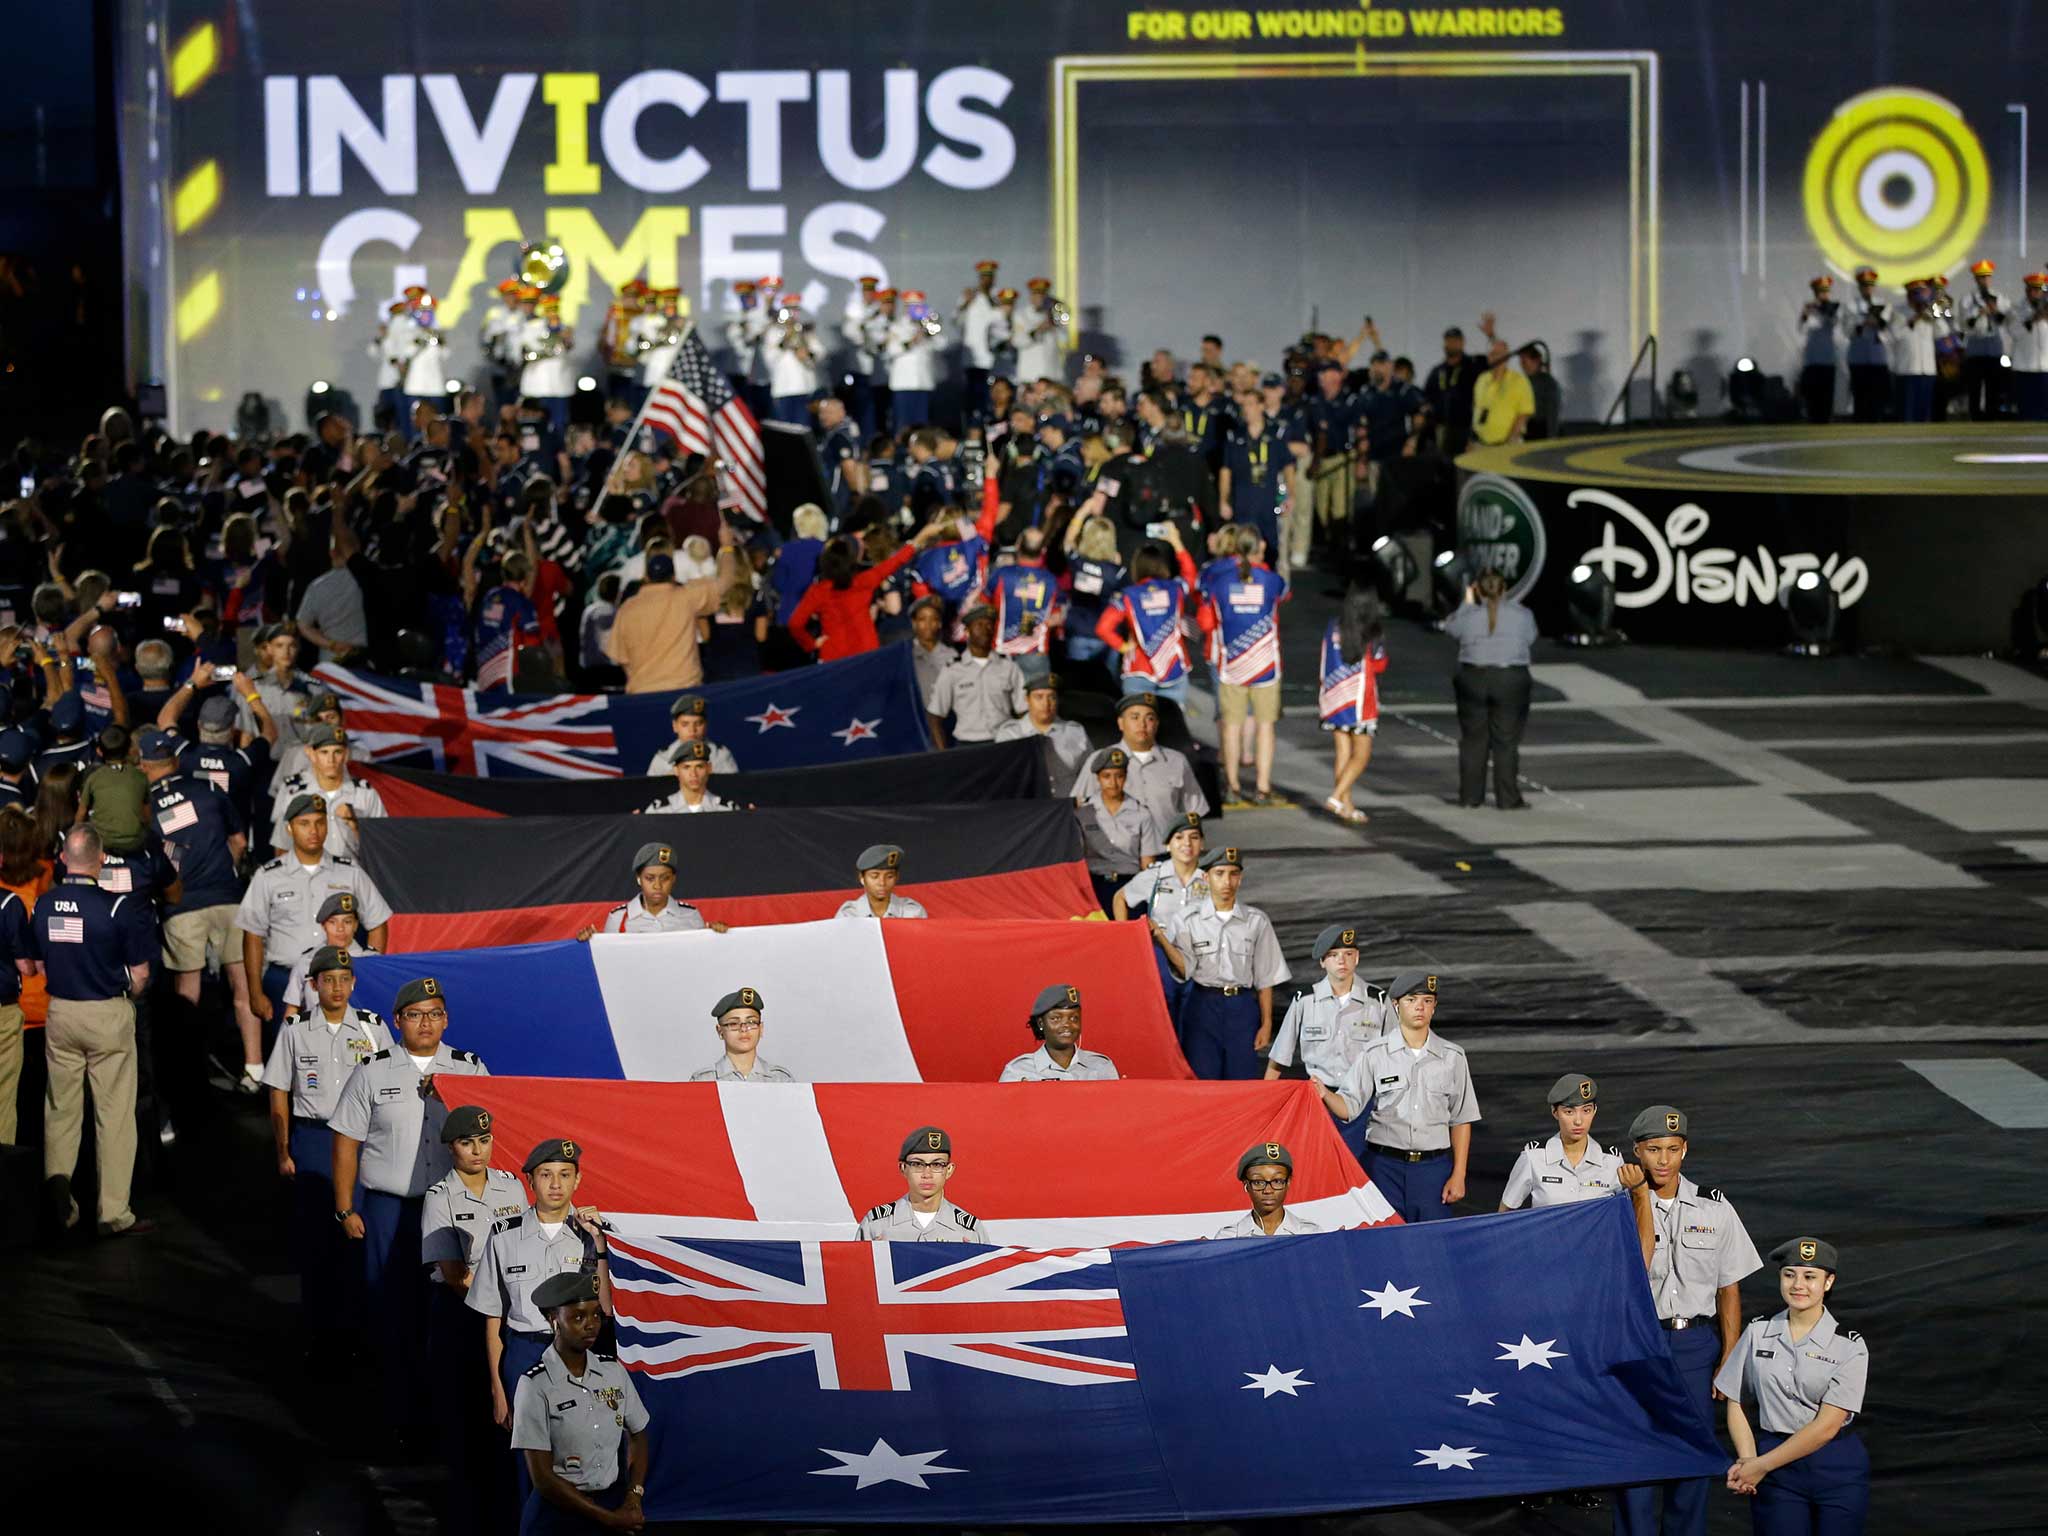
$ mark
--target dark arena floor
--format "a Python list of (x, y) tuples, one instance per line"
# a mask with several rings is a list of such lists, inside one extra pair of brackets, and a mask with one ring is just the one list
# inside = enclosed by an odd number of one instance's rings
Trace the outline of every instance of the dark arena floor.
[[(2033, 1532), (2042, 1528), (2035, 1487), (2048, 1460), (2048, 1353), (2039, 1274), (2048, 1263), (2048, 1219), (2031, 1170), (2048, 1143), (2048, 679), (2002, 662), (1539, 647), (1537, 700), (1522, 762), (1532, 809), (1518, 814), (1456, 807), (1449, 641), (1413, 624), (1394, 628), (1376, 756), (1357, 797), (1371, 823), (1354, 829), (1313, 808), (1233, 813), (1229, 838), (1254, 853), (1244, 895), (1270, 913), (1303, 980), (1305, 943), (1325, 921), (1356, 918), (1370, 937), (1362, 975), (1421, 964), (1443, 976), (1442, 1033), (1470, 1048), (1484, 1119), (1474, 1139), (1471, 1210), (1491, 1210), (1521, 1142), (1548, 1130), (1543, 1091), (1564, 1069), (1596, 1072), (1608, 1099), (1595, 1138), (1616, 1138), (1634, 1106), (1669, 1099), (1692, 1115), (1691, 1176), (1726, 1190), (1761, 1249), (1806, 1230), (1838, 1242), (1845, 1269), (1831, 1306), (1874, 1356), (1863, 1431), (1875, 1468), (1871, 1531)], [(297, 1283), (284, 1244), (284, 1204), (257, 1101), (220, 1101), (144, 1173), (138, 1205), (163, 1223), (150, 1239), (10, 1251), (0, 1265), (9, 1314), (0, 1371), (12, 1383), (7, 1483), (48, 1515), (15, 1526), (199, 1519), (226, 1531), (421, 1532), (435, 1530), (436, 1472), (384, 1456), (364, 1382), (314, 1383), (292, 1352)], [(1310, 808), (1328, 791), (1329, 748), (1314, 719), (1313, 646), (1332, 601), (1312, 576), (1284, 616), (1291, 670), (1276, 783)], [(1550, 1505), (1452, 1505), (1261, 1526), (1327, 1533), (1605, 1532), (1608, 1513)], [(1716, 1494), (1710, 1530), (1747, 1532), (1745, 1504)], [(1776, 1309), (1775, 1288), (1761, 1271), (1744, 1287), (1748, 1313)], [(1532, 1281), (1571, 1256), (1531, 1254)]]

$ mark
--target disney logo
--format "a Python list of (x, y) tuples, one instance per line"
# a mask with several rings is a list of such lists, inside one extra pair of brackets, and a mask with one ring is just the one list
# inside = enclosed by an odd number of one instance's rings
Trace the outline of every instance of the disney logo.
[[(1771, 604), (1806, 570), (1818, 571), (1835, 591), (1841, 609), (1852, 607), (1867, 591), (1870, 573), (1861, 558), (1806, 552), (1775, 554), (1758, 544), (1754, 560), (1727, 547), (1697, 547), (1708, 532), (1710, 515), (1696, 503), (1683, 503), (1667, 514), (1662, 528), (1622, 497), (1603, 490), (1583, 488), (1568, 494), (1567, 507), (1593, 506), (1614, 514), (1639, 536), (1642, 546), (1617, 540), (1617, 522), (1606, 521), (1600, 542), (1580, 555), (1579, 562), (1600, 570), (1616, 586), (1615, 603), (1619, 608), (1646, 608), (1669, 596), (1678, 603), (1732, 604)], [(1620, 572), (1634, 585), (1624, 587)]]

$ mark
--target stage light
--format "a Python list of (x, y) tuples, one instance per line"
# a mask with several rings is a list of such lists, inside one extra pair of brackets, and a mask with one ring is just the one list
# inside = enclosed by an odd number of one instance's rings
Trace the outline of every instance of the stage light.
[(451, 396), (456, 396), (462, 393), (465, 387), (464, 382), (456, 378), (446, 381), (445, 388), (447, 393)]
[(1727, 380), (1727, 393), (1731, 412), (1738, 420), (1762, 420), (1765, 413), (1764, 405), (1767, 386), (1765, 378), (1758, 370), (1754, 359), (1745, 355), (1737, 359)]
[(1667, 414), (1674, 419), (1689, 419), (1696, 416), (1699, 402), (1698, 389), (1692, 374), (1687, 369), (1677, 369), (1671, 374), (1666, 391)]
[(360, 425), (360, 412), (348, 389), (324, 379), (315, 379), (307, 388), (302, 404), (303, 418), (308, 429), (323, 415), (332, 414), (347, 422), (352, 432)]
[(1567, 586), (1566, 605), (1570, 630), (1564, 637), (1565, 643), (1583, 646), (1612, 644), (1623, 637), (1614, 625), (1615, 595), (1613, 584), (1602, 571), (1581, 562), (1570, 571)]
[(2004, 369), (2009, 369), (2013, 366), (2011, 356), (2006, 354), (2001, 354), (1999, 361), (1999, 366)]
[(1419, 573), (1414, 558), (1406, 546), (1390, 536), (1382, 535), (1374, 541), (1371, 547), (1374, 568), (1378, 575), (1384, 596), (1391, 602), (1404, 601)]
[(309, 385), (309, 394), (316, 395), (323, 395), (329, 392), (331, 386), (327, 380), (317, 379)]
[(597, 387), (597, 381), (593, 376), (585, 374), (577, 378), (576, 385), (578, 391), (587, 393), (595, 391)]
[(1821, 656), (1831, 653), (1839, 612), (1839, 603), (1833, 587), (1820, 572), (1811, 569), (1800, 572), (1790, 585), (1781, 588), (1780, 599), (1785, 608), (1792, 638), (1788, 649), (1795, 655)]
[(1438, 611), (1446, 615), (1463, 604), (1466, 591), (1474, 578), (1469, 561), (1454, 548), (1437, 553), (1432, 563), (1432, 583)]
[(1756, 364), (1753, 358), (1744, 356), (1737, 359), (1732, 370), (1737, 373), (1752, 373), (1756, 371)]

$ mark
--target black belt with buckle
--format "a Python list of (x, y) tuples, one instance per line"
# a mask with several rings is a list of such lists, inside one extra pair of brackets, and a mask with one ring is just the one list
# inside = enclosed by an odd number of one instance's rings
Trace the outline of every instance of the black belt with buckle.
[(1449, 1149), (1409, 1150), (1393, 1148), (1377, 1142), (1368, 1141), (1367, 1145), (1370, 1150), (1381, 1155), (1414, 1163), (1449, 1156)]
[(1234, 997), (1246, 990), (1245, 986), (1233, 984), (1219, 987), (1212, 989), (1218, 991), (1220, 995), (1227, 997)]
[(1717, 1320), (1711, 1316), (1695, 1316), (1660, 1320), (1660, 1326), (1667, 1331), (1679, 1331), (1711, 1324)]

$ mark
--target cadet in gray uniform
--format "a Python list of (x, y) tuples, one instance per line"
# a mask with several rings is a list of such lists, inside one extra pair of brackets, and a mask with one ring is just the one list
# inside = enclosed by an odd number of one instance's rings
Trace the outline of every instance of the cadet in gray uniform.
[[(647, 1415), (629, 1373), (614, 1356), (593, 1350), (606, 1316), (594, 1275), (563, 1272), (542, 1283), (532, 1299), (549, 1321), (551, 1341), (536, 1364), (519, 1378), (513, 1406), (511, 1444), (533, 1485), (521, 1513), (519, 1536), (538, 1536), (640, 1528), (649, 1457)], [(627, 1448), (621, 1470), (620, 1443)]]
[(243, 935), (243, 961), (250, 984), (250, 1006), (260, 1019), (270, 1020), (280, 1015), (292, 960), (324, 941), (316, 915), (329, 895), (344, 891), (354, 896), (368, 949), (383, 952), (391, 911), (375, 885), (351, 858), (325, 853), (326, 807), (320, 796), (306, 793), (288, 801), (283, 822), (291, 834), (293, 849), (257, 869), (237, 911), (235, 922)]
[(681, 759), (681, 750), (690, 743), (704, 741), (708, 747), (712, 773), (733, 774), (739, 771), (733, 755), (725, 747), (707, 742), (708, 719), (706, 701), (698, 695), (684, 694), (671, 703), (670, 714), (675, 740), (654, 752), (645, 771), (649, 777), (671, 772)]
[(880, 1204), (868, 1212), (859, 1225), (858, 1236), (862, 1241), (947, 1242), (987, 1246), (990, 1241), (975, 1217), (945, 1200), (943, 1191), (955, 1171), (950, 1136), (942, 1129), (926, 1125), (908, 1134), (900, 1148), (899, 1163), (907, 1183), (907, 1194), (892, 1203)]
[(442, 1043), (449, 1016), (438, 980), (425, 976), (403, 984), (393, 999), (400, 1047), (378, 1051), (350, 1074), (331, 1118), (334, 1218), (351, 1239), (362, 1240), (370, 1330), (380, 1355), (380, 1378), (390, 1406), (386, 1426), (400, 1432), (413, 1425), (421, 1401), (416, 1382), (425, 1356), (426, 1288), (420, 1249), (424, 1192), (447, 1173), (452, 1161), (440, 1135), (448, 1107), (433, 1089), (436, 1076), (487, 1075), (485, 1064), (473, 1054)]
[(310, 972), (310, 963), (320, 948), (335, 947), (354, 957), (372, 952), (357, 940), (360, 924), (355, 896), (348, 892), (335, 892), (326, 897), (319, 907), (317, 919), (324, 943), (308, 950), (292, 965), (283, 995), (285, 1016), (289, 1018), (296, 1013), (311, 1013), (320, 1003)]
[[(940, 748), (957, 743), (990, 742), (1000, 724), (1026, 713), (1025, 675), (1014, 661), (993, 651), (996, 621), (992, 608), (977, 604), (961, 616), (969, 649), (941, 670), (926, 702), (933, 738)], [(944, 722), (950, 713), (955, 721), (949, 738)]]
[[(1646, 1172), (1646, 1194), (1638, 1198), (1638, 1227), (1644, 1236), (1650, 1284), (1673, 1359), (1703, 1414), (1711, 1419), (1714, 1376), (1736, 1348), (1741, 1330), (1739, 1282), (1762, 1265), (1737, 1212), (1718, 1189), (1701, 1189), (1681, 1173), (1689, 1145), (1689, 1118), (1674, 1106), (1658, 1104), (1641, 1111), (1629, 1128), (1636, 1158)], [(1616, 1536), (1704, 1536), (1711, 1479), (1695, 1478), (1618, 1489), (1614, 1503)], [(1658, 1515), (1659, 1492), (1663, 1495), (1662, 1522)]]
[(1075, 807), (1083, 832), (1085, 861), (1104, 911), (1111, 910), (1117, 890), (1166, 850), (1156, 819), (1143, 803), (1125, 794), (1129, 759), (1121, 748), (1112, 747), (1095, 754), (1088, 764), (1088, 774), (1097, 781), (1098, 791), (1093, 803)]
[[(1149, 922), (1162, 930), (1169, 929), (1188, 909), (1209, 904), (1209, 887), (1198, 865), (1205, 846), (1201, 815), (1192, 811), (1182, 813), (1166, 840), (1168, 857), (1149, 866), (1123, 885), (1112, 897), (1110, 915), (1119, 922), (1129, 919), (1134, 908), (1145, 907)], [(1154, 957), (1170, 1016), (1177, 1027), (1189, 984), (1176, 975), (1155, 943)]]
[[(1357, 927), (1339, 924), (1326, 927), (1316, 936), (1311, 957), (1325, 973), (1308, 993), (1297, 993), (1275, 1033), (1264, 1074), (1268, 1081), (1282, 1076), (1282, 1069), (1300, 1060), (1307, 1074), (1328, 1089), (1338, 1085), (1365, 1046), (1391, 1028), (1393, 1013), (1382, 991), (1355, 977), (1360, 956)], [(1331, 1108), (1340, 1135), (1360, 1163), (1364, 1162), (1366, 1119), (1344, 1120)]]
[(355, 978), (349, 953), (328, 945), (313, 952), (315, 998), (308, 1010), (281, 1025), (263, 1071), (278, 1169), (293, 1185), (293, 1243), (301, 1274), (301, 1314), (312, 1346), (323, 1350), (342, 1344), (355, 1327), (362, 1293), (362, 1269), (333, 1219), (332, 1134), (329, 1122), (350, 1074), (379, 1051), (391, 1049), (394, 1040), (386, 1022), (373, 1012), (348, 1006)]
[(908, 614), (912, 629), (910, 648), (919, 697), (926, 702), (927, 709), (940, 672), (956, 658), (958, 653), (940, 638), (946, 615), (945, 599), (936, 593), (929, 593), (911, 605)]
[[(1868, 1512), (1870, 1461), (1859, 1435), (1847, 1428), (1863, 1410), (1870, 1354), (1860, 1334), (1840, 1327), (1824, 1302), (1838, 1278), (1838, 1256), (1834, 1245), (1812, 1236), (1781, 1243), (1771, 1254), (1785, 1308), (1772, 1317), (1753, 1319), (1715, 1378), (1714, 1387), (1727, 1401), (1726, 1424), (1738, 1456), (1725, 1477), (1731, 1491), (1755, 1496), (1753, 1527), (1760, 1536), (1815, 1532), (1823, 1536), (1861, 1536)], [(1757, 1405), (1754, 1430), (1744, 1403)]]
[[(274, 788), (275, 803), (287, 806), (301, 794), (318, 795), (328, 806), (328, 821), (325, 847), (329, 853), (355, 856), (359, 847), (360, 820), (386, 817), (387, 811), (375, 786), (349, 776), (346, 770), (348, 738), (340, 726), (316, 724), (306, 742), (307, 764), (284, 779)], [(279, 854), (290, 851), (290, 833), (281, 822), (271, 828), (268, 845)]]
[(605, 1225), (595, 1207), (574, 1205), (574, 1194), (581, 1181), (580, 1148), (573, 1140), (553, 1136), (536, 1144), (522, 1166), (533, 1193), (533, 1206), (493, 1225), (478, 1259), (465, 1304), (484, 1318), (484, 1351), (494, 1422), (509, 1429), (516, 1383), (539, 1359), (549, 1342), (548, 1328), (532, 1298), (535, 1287), (555, 1274), (580, 1271), (597, 1275), (599, 1298), (607, 1314), (612, 1310)]
[(1438, 975), (1412, 970), (1397, 976), (1386, 994), (1395, 1006), (1400, 1027), (1377, 1038), (1358, 1056), (1335, 1091), (1322, 1090), (1325, 1102), (1349, 1121), (1371, 1114), (1367, 1131), (1368, 1171), (1374, 1184), (1406, 1222), (1439, 1219), (1452, 1215), (1451, 1206), (1464, 1198), (1472, 1124), (1481, 1119), (1464, 1049), (1436, 1035), (1431, 1027), (1437, 1003)]
[(727, 931), (724, 924), (708, 924), (694, 906), (671, 899), (676, 879), (674, 848), (663, 843), (644, 844), (634, 854), (634, 874), (640, 893), (626, 903), (612, 909), (598, 924), (588, 925), (577, 933), (578, 941), (586, 941), (596, 933), (643, 933), (702, 930)]
[(1111, 1058), (1078, 1048), (1083, 1028), (1081, 995), (1077, 986), (1055, 983), (1043, 989), (1034, 1001), (1028, 1023), (1032, 1032), (1043, 1044), (1036, 1050), (1012, 1059), (1002, 1070), (998, 1082), (1114, 1081), (1120, 1076)]
[(861, 853), (856, 864), (864, 894), (844, 902), (835, 913), (836, 918), (927, 918), (928, 912), (917, 900), (894, 894), (905, 852), (897, 844), (872, 845)]
[(1589, 1138), (1589, 1132), (1597, 1111), (1597, 1082), (1584, 1074), (1568, 1073), (1558, 1079), (1547, 1096), (1558, 1132), (1546, 1140), (1530, 1140), (1518, 1155), (1501, 1198), (1500, 1211), (1507, 1212), (1528, 1205), (1537, 1208), (1629, 1192), (1641, 1188), (1646, 1180), (1642, 1168)]
[(674, 768), (677, 784), (676, 792), (651, 802), (641, 809), (643, 814), (691, 814), (734, 810), (736, 806), (708, 790), (708, 785), (713, 769), (712, 751), (708, 743), (700, 741), (677, 744)]
[(516, 1175), (488, 1166), (494, 1140), (490, 1112), (472, 1104), (451, 1108), (440, 1133), (454, 1163), (449, 1173), (426, 1192), (422, 1207), (421, 1256), (427, 1266), (430, 1294), (428, 1348), (435, 1421), (450, 1477), (443, 1527), (460, 1533), (503, 1532), (515, 1524), (512, 1480), (503, 1476), (502, 1455), (490, 1418), (483, 1316), (463, 1304), (491, 1225), (526, 1210), (527, 1194)]
[(1237, 848), (1222, 848), (1205, 854), (1200, 864), (1209, 881), (1209, 905), (1187, 910), (1169, 931), (1154, 924), (1151, 932), (1175, 974), (1191, 982), (1179, 1021), (1183, 1050), (1197, 1077), (1248, 1080), (1260, 1076), (1258, 1053), (1268, 1048), (1273, 1035), (1272, 988), (1288, 980), (1291, 974), (1269, 919), (1261, 909), (1238, 901), (1244, 858)]
[[(1127, 695), (1118, 702), (1116, 719), (1122, 736), (1119, 744), (1128, 756), (1127, 792), (1148, 806), (1157, 821), (1162, 842), (1188, 811), (1204, 817), (1212, 810), (1185, 754), (1157, 743), (1159, 695), (1148, 691)], [(1098, 791), (1091, 776), (1083, 774), (1077, 783), (1074, 797), (1083, 805), (1091, 804)]]
[(1287, 1209), (1285, 1201), (1292, 1174), (1292, 1155), (1285, 1146), (1277, 1142), (1265, 1142), (1248, 1149), (1238, 1160), (1237, 1177), (1245, 1186), (1252, 1207), (1246, 1216), (1214, 1233), (1216, 1239), (1252, 1238), (1316, 1233), (1325, 1230), (1318, 1224)]
[(758, 1052), (764, 1029), (764, 998), (756, 988), (742, 987), (721, 997), (714, 1006), (715, 1029), (725, 1049), (714, 1065), (693, 1073), (690, 1081), (726, 1081), (760, 1083), (798, 1081), (788, 1070), (761, 1059)]
[(1022, 739), (1040, 739), (1048, 768), (1050, 791), (1055, 797), (1070, 796), (1090, 746), (1085, 730), (1077, 723), (1058, 717), (1059, 678), (1050, 673), (1026, 682), (1026, 715), (1000, 724), (992, 737), (998, 742)]

